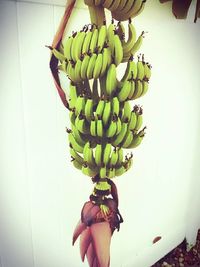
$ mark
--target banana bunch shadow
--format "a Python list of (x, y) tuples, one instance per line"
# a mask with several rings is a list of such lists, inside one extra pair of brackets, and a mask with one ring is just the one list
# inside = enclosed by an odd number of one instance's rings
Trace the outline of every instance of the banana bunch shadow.
[[(125, 173), (131, 168), (133, 161), (133, 152), (124, 154), (124, 149), (133, 149), (140, 145), (145, 135), (146, 126), (143, 126), (143, 108), (136, 104), (132, 106), (131, 102), (145, 95), (148, 91), (151, 74), (151, 65), (144, 60), (144, 55), (136, 55), (142, 44), (145, 34), (144, 30), (138, 37), (131, 18), (138, 15), (143, 9), (146, 1), (116, 1), (84, 0), (88, 7), (90, 14), (91, 23), (86, 25), (79, 32), (72, 32), (71, 36), (64, 37), (63, 33), (72, 10), (74, 2), (67, 7), (52, 46), (48, 46), (51, 51), (51, 57), (50, 66), (57, 90), (64, 104), (69, 109), (70, 127), (66, 129), (68, 136), (71, 161), (74, 167), (90, 178), (94, 185), (93, 190), (88, 200), (84, 205), (81, 212), (81, 218), (74, 231), (73, 238), (73, 245), (80, 236), (80, 251), (82, 262), (86, 256), (90, 267), (110, 267), (110, 248), (111, 238), (115, 230), (119, 230), (123, 220), (118, 208), (119, 203), (117, 188), (112, 179)], [(69, 78), (69, 99), (62, 89), (59, 78), (60, 71)], [(117, 67), (122, 63), (126, 64), (125, 73), (120, 80), (117, 76)], [(112, 12), (112, 20), (110, 24), (106, 24), (105, 7)], [(126, 37), (126, 24), (121, 21), (127, 21), (128, 32)]]

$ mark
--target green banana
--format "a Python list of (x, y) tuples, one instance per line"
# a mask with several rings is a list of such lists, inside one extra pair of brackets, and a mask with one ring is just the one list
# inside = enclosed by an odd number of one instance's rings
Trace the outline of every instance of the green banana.
[(72, 157), (71, 163), (72, 162), (75, 168), (81, 170), (82, 168), (82, 164), (74, 158)]
[(115, 147), (111, 154), (109, 164), (110, 167), (113, 167), (117, 164), (118, 160), (118, 152), (116, 148)]
[(82, 166), (82, 173), (90, 177), (94, 176), (98, 173), (98, 169), (97, 168), (89, 167), (90, 166), (86, 163), (85, 162)]
[(112, 100), (112, 105), (111, 103), (112, 107), (112, 113), (116, 115), (117, 117), (119, 115), (120, 105), (118, 98), (119, 97), (113, 97)]
[(141, 82), (144, 78), (145, 74), (144, 66), (143, 62), (139, 60), (139, 56), (138, 58), (137, 67), (137, 79), (141, 80)]
[(87, 74), (86, 72), (87, 79), (92, 79), (93, 77), (93, 73), (95, 65), (96, 60), (97, 58), (97, 54), (93, 53), (91, 57), (90, 58), (87, 69)]
[(77, 141), (76, 141), (74, 136), (72, 132), (68, 132), (68, 136), (69, 142), (74, 150), (80, 153), (83, 153), (83, 146), (79, 145)]
[(131, 82), (128, 80), (126, 80), (122, 85), (119, 92), (117, 96), (119, 101), (122, 102), (127, 100), (131, 90)]
[(136, 114), (137, 118), (135, 128), (134, 126), (134, 131), (138, 131), (141, 127), (143, 122), (143, 116), (142, 118), (143, 111), (144, 110), (140, 107)]
[(100, 27), (98, 35), (97, 45), (98, 51), (99, 52), (101, 53), (107, 38), (107, 30), (106, 23), (104, 20), (104, 24)]
[(139, 108), (139, 107), (135, 105), (132, 111), (131, 112), (130, 120), (129, 121), (128, 126), (128, 130), (134, 130), (136, 126), (137, 121), (137, 117), (136, 113), (138, 112)]
[(99, 137), (103, 137), (103, 122), (101, 118), (102, 117), (98, 117), (97, 124), (97, 136)]
[(82, 62), (81, 66), (81, 70), (80, 74), (81, 73), (80, 75), (82, 80), (88, 79), (87, 78), (87, 73), (88, 65), (90, 60), (90, 56), (87, 54), (86, 54), (83, 59)]
[(73, 157), (78, 163), (82, 165), (84, 162), (83, 156), (82, 158), (71, 146), (70, 148), (70, 153), (71, 157)]
[(101, 71), (103, 63), (103, 57), (102, 53), (99, 53), (97, 56), (94, 68), (93, 74), (93, 78), (96, 79), (100, 76)]
[(102, 117), (103, 125), (105, 126), (107, 125), (110, 118), (111, 112), (111, 103), (110, 101), (106, 101), (105, 103), (105, 107), (104, 108)]
[(142, 81), (138, 80), (136, 80), (135, 85), (135, 89), (134, 93), (132, 97), (132, 99), (136, 99), (140, 97), (143, 91), (143, 88)]
[(70, 109), (72, 109), (76, 107), (76, 103), (78, 95), (77, 89), (74, 83), (70, 82), (69, 89), (69, 95), (70, 99), (69, 104)]
[(103, 115), (103, 113), (105, 105), (105, 100), (104, 99), (100, 99), (100, 100), (97, 106), (96, 110), (96, 114), (98, 117), (102, 117)]
[(105, 133), (108, 138), (109, 138), (113, 137), (116, 133), (117, 129), (117, 117), (113, 115), (113, 117), (108, 128), (107, 127), (106, 133)]
[(116, 67), (115, 64), (111, 64), (108, 69), (106, 80), (106, 92), (108, 96), (112, 97), (116, 89), (117, 85), (117, 79), (116, 75), (117, 75), (116, 71)]
[(90, 134), (93, 136), (97, 136), (97, 120), (95, 120), (95, 117), (93, 117), (90, 123)]
[(99, 171), (100, 178), (105, 178), (106, 176), (107, 171), (106, 166), (104, 166), (100, 168), (100, 173)]
[(127, 120), (128, 122), (130, 120), (131, 114), (131, 109), (130, 102), (129, 101), (125, 101), (124, 104), (123, 113), (122, 120), (121, 118), (122, 122), (123, 122)]
[(128, 123), (127, 122), (123, 122), (122, 124), (122, 128), (120, 133), (117, 135), (115, 139), (112, 143), (113, 146), (119, 146), (120, 142), (121, 143), (125, 136), (126, 135)]
[(89, 49), (91, 52), (92, 53), (94, 53), (97, 48), (98, 37), (99, 33), (97, 28), (96, 27), (93, 31), (93, 32), (90, 44)]
[(105, 165), (105, 167), (108, 163), (110, 158), (111, 150), (112, 146), (111, 143), (106, 143), (106, 144), (103, 150), (103, 162)]
[(76, 116), (77, 116), (82, 113), (84, 113), (85, 109), (86, 100), (84, 96), (85, 95), (80, 94), (82, 95), (79, 95), (76, 101), (76, 107), (75, 112)]
[(128, 36), (128, 40), (127, 42), (123, 42), (123, 54), (130, 54), (130, 51), (131, 49), (134, 45), (136, 41), (136, 31), (134, 25), (132, 23), (131, 19), (129, 19), (128, 29), (129, 31)]
[(146, 127), (144, 127), (140, 132), (133, 136), (133, 139), (131, 143), (127, 148), (135, 148), (140, 145), (145, 135), (145, 131), (144, 131)]
[(84, 146), (86, 142), (81, 132), (80, 133), (76, 126), (72, 124), (71, 126), (74, 137), (78, 144), (81, 144), (79, 145)]
[(114, 43), (114, 62), (117, 67), (122, 61), (123, 59), (123, 49), (121, 41), (117, 33), (116, 32), (113, 39)]
[(87, 121), (91, 122), (90, 121), (92, 120), (93, 116), (93, 100), (92, 98), (88, 98), (85, 105), (84, 113), (86, 117)]
[(95, 161), (96, 165), (100, 167), (102, 164), (102, 157), (103, 153), (102, 144), (98, 144), (97, 142), (97, 145), (95, 149)]

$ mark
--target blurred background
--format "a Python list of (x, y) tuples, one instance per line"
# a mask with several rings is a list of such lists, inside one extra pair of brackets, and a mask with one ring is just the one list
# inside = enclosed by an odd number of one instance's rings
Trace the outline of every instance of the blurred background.
[[(82, 206), (92, 192), (93, 186), (90, 179), (74, 168), (70, 161), (66, 128), (69, 124), (68, 112), (62, 103), (55, 88), (49, 68), (49, 51), (44, 45), (50, 45), (64, 11), (65, 0), (52, 0), (10, 1), (0, 0), (0, 109), (0, 236), (0, 267), (76, 267), (87, 266), (87, 262), (81, 263), (78, 244), (73, 248), (71, 244), (73, 230), (79, 218)], [(119, 233), (114, 234), (111, 246), (111, 267), (148, 267), (161, 258), (186, 238), (190, 247), (195, 243), (197, 231), (200, 226), (200, 167), (199, 163), (200, 153), (199, 137), (200, 133), (200, 74), (200, 55), (199, 51), (200, 37), (199, 21), (194, 25), (195, 2), (190, 9), (187, 20), (176, 20), (171, 12), (171, 3), (162, 4), (154, 0), (148, 0), (144, 12), (133, 20), (139, 35), (143, 30), (147, 32), (140, 52), (145, 54), (145, 60), (153, 64), (149, 93), (132, 104), (143, 105), (145, 125), (147, 125), (147, 134), (141, 146), (134, 150), (134, 165), (130, 171), (115, 180), (118, 187), (120, 200), (119, 207), (124, 220)], [(81, 29), (84, 24), (89, 23), (89, 12), (81, 1), (77, 1), (68, 25), (66, 34)], [(122, 75), (125, 68), (124, 63), (118, 70), (118, 76)], [(152, 244), (155, 236), (162, 236), (158, 243)], [(68, 91), (68, 82), (63, 81), (64, 90)], [(111, 22), (107, 13), (107, 24)]]

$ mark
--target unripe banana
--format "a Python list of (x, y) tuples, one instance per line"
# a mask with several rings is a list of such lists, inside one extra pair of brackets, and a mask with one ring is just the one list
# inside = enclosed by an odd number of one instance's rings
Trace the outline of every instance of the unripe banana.
[(107, 30), (106, 23), (104, 20), (104, 24), (100, 27), (99, 31), (97, 44), (98, 50), (101, 54), (101, 52), (102, 50), (106, 41), (107, 35)]
[(144, 78), (145, 73), (144, 66), (143, 62), (139, 60), (139, 56), (138, 58), (137, 67), (137, 79), (141, 80), (141, 82)]
[(103, 122), (101, 118), (102, 117), (98, 117), (97, 124), (97, 136), (99, 137), (103, 137)]
[(87, 163), (86, 163), (82, 165), (82, 173), (90, 177), (94, 176), (98, 173), (98, 169), (91, 167), (89, 167)]
[(75, 65), (75, 82), (80, 82), (81, 80), (81, 72), (82, 60), (78, 59)]
[(142, 118), (143, 111), (141, 107), (137, 112), (136, 114), (137, 118), (136, 123), (134, 130), (134, 131), (138, 131), (141, 127), (143, 122), (143, 116)]
[(76, 116), (77, 116), (82, 113), (84, 113), (85, 109), (86, 100), (84, 96), (83, 95), (79, 95), (76, 101), (76, 107), (75, 112)]
[(119, 101), (117, 97), (114, 97), (112, 100), (112, 113), (116, 115), (117, 117), (119, 115), (120, 105)]
[(107, 176), (110, 180), (111, 179), (115, 177), (115, 169), (116, 168), (112, 167), (108, 169), (107, 172)]
[(117, 148), (118, 156), (118, 160), (116, 165), (119, 166), (121, 166), (123, 161), (123, 149), (120, 147)]
[(105, 73), (107, 69), (107, 67), (109, 67), (111, 63), (111, 52), (110, 48), (106, 47), (103, 48), (102, 57), (102, 66), (101, 70), (100, 77), (105, 74)]
[(124, 43), (123, 44), (123, 52), (124, 54), (128, 54), (129, 56), (130, 52), (130, 51), (134, 45), (136, 41), (136, 31), (134, 25), (132, 23), (131, 19), (129, 19), (128, 30), (129, 30), (128, 37), (128, 41)]
[(103, 57), (102, 53), (99, 53), (96, 59), (96, 60), (93, 73), (93, 78), (95, 79), (99, 78), (101, 71), (103, 63)]
[(139, 108), (138, 106), (134, 106), (133, 110), (131, 111), (131, 115), (128, 126), (128, 130), (134, 130), (136, 126), (137, 121), (137, 117), (136, 113), (138, 112)]
[(130, 102), (129, 101), (125, 101), (124, 104), (123, 111), (123, 115), (121, 120), (123, 121), (121, 122), (128, 121), (129, 121), (131, 116), (131, 109)]
[(123, 140), (121, 145), (123, 148), (127, 148), (131, 143), (133, 139), (133, 135), (132, 131), (129, 130), (129, 132), (128, 130)]
[(97, 120), (94, 119), (96, 118), (92, 118), (92, 119), (90, 123), (90, 134), (93, 136), (97, 136)]
[(142, 93), (143, 89), (143, 86), (141, 81), (140, 80), (136, 80), (135, 85), (135, 89), (134, 93), (132, 97), (132, 99), (136, 99), (140, 97)]
[(70, 99), (69, 104), (70, 109), (72, 109), (76, 107), (76, 103), (78, 95), (77, 89), (75, 85), (75, 83), (74, 85), (71, 81), (69, 87), (69, 95)]
[(76, 117), (75, 113), (75, 109), (71, 109), (73, 110), (70, 110), (69, 116), (71, 124), (74, 125), (75, 125), (75, 121)]
[(112, 97), (117, 87), (116, 67), (115, 64), (111, 64), (108, 69), (106, 81), (106, 92), (108, 96)]
[(108, 43), (111, 50), (111, 54), (113, 54), (114, 49), (114, 45), (113, 41), (115, 33), (116, 27), (114, 24), (114, 20), (112, 20), (112, 22), (109, 26), (107, 32), (108, 42), (110, 43)]
[(86, 26), (84, 26), (83, 30), (79, 32), (75, 38), (73, 43), (72, 44), (71, 50), (72, 52), (72, 58), (74, 61), (78, 61), (79, 58), (80, 60), (82, 53), (82, 49), (85, 37), (86, 37), (86, 33), (88, 29), (88, 27)]
[(103, 162), (105, 166), (108, 164), (110, 157), (112, 145), (110, 143), (106, 143), (106, 144), (103, 151)]
[(65, 61), (66, 59), (66, 58), (63, 53), (62, 53), (58, 50), (55, 48), (50, 47), (52, 46), (45, 46), (50, 49), (53, 55), (61, 62)]
[(83, 80), (87, 79), (87, 71), (90, 60), (90, 56), (88, 55), (89, 54), (85, 55), (82, 61), (81, 68), (81, 79)]
[(76, 159), (72, 157), (71, 163), (72, 162), (75, 168), (81, 170), (82, 168), (82, 164), (76, 160)]
[(114, 115), (107, 130), (106, 131), (106, 136), (109, 138), (113, 137), (116, 133), (117, 131), (117, 117), (115, 116)]
[(100, 173), (99, 171), (100, 177), (101, 178), (105, 178), (106, 176), (107, 171), (106, 166), (104, 166), (100, 168)]
[(114, 62), (117, 67), (122, 61), (123, 59), (123, 50), (121, 41), (118, 35), (115, 33), (113, 40), (114, 42)]
[(116, 135), (118, 135), (121, 131), (122, 127), (122, 123), (120, 118), (118, 115), (117, 120), (116, 124), (117, 122), (117, 126)]
[(105, 127), (107, 125), (110, 118), (111, 112), (111, 102), (109, 101), (108, 100), (105, 104), (105, 106), (103, 112), (102, 120)]
[(120, 166), (122, 167), (115, 168), (115, 176), (119, 176), (123, 175), (126, 171), (126, 168), (124, 166)]
[(96, 110), (96, 114), (98, 117), (102, 117), (103, 115), (103, 113), (105, 105), (105, 100), (101, 99), (98, 104)]
[(79, 145), (76, 141), (74, 137), (72, 132), (68, 132), (68, 136), (69, 142), (74, 150), (80, 153), (83, 153), (83, 146)]
[(148, 82), (144, 80), (142, 82), (142, 87), (143, 89), (141, 94), (140, 97), (145, 95), (147, 93), (149, 86)]
[(99, 35), (98, 30), (96, 27), (93, 31), (93, 32), (89, 48), (92, 54), (93, 53), (94, 53), (97, 47), (98, 35)]
[(80, 133), (76, 126), (72, 124), (71, 126), (74, 137), (77, 143), (81, 145), (82, 146), (84, 146), (86, 142), (81, 132)]
[(114, 148), (114, 150), (112, 152), (110, 159), (109, 164), (111, 167), (116, 165), (118, 161), (118, 152), (116, 148)]
[(85, 105), (85, 109), (84, 111), (87, 121), (91, 122), (90, 121), (92, 120), (93, 116), (93, 100), (92, 98), (88, 98)]
[(100, 167), (102, 164), (102, 155), (103, 153), (102, 144), (97, 144), (96, 148), (95, 149), (95, 161), (96, 165)]
[(120, 133), (117, 135), (115, 139), (112, 143), (113, 146), (119, 146), (120, 142), (121, 143), (125, 136), (127, 131), (128, 122), (123, 122), (122, 124), (122, 128)]
[(131, 82), (128, 80), (127, 80), (123, 83), (122, 87), (121, 87), (119, 92), (117, 96), (119, 101), (122, 102), (127, 100), (131, 90)]
[(91, 56), (88, 64), (87, 71), (86, 75), (88, 79), (92, 79), (93, 78), (93, 74), (96, 60), (97, 58), (97, 54), (92, 54), (92, 56)]
[(84, 162), (83, 156), (82, 158), (71, 146), (70, 148), (70, 154), (78, 163), (82, 165)]
[(137, 134), (133, 136), (133, 139), (131, 143), (127, 148), (135, 148), (140, 145), (145, 135), (145, 131), (144, 131), (146, 127)]

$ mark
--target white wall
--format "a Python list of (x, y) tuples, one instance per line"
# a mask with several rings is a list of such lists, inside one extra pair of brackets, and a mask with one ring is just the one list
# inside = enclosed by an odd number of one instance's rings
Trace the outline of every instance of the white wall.
[[(1, 53), (0, 74), (1, 85), (0, 90), (1, 121), (0, 140), (1, 153), (0, 170), (0, 267), (71, 267), (88, 266), (81, 263), (78, 246), (72, 248), (71, 241), (73, 229), (79, 217), (81, 208), (91, 192), (92, 186), (89, 179), (73, 168), (70, 162), (65, 126), (69, 125), (68, 114), (59, 98), (53, 83), (48, 66), (49, 60), (49, 51), (44, 47), (51, 43), (64, 9), (58, 6), (19, 2), (5, 1), (0, 0), (0, 49)], [(127, 266), (148, 267), (177, 245), (187, 236), (189, 243), (194, 243), (196, 232), (200, 225), (200, 201), (199, 197), (200, 179), (199, 157), (200, 109), (199, 103), (200, 93), (200, 78), (199, 74), (200, 60), (199, 48), (200, 38), (199, 22), (193, 25), (194, 4), (187, 21), (178, 21), (172, 16), (169, 3), (162, 5), (157, 1), (149, 0), (143, 13), (134, 21), (139, 33), (143, 30), (148, 31), (141, 51), (153, 65), (153, 74), (148, 95), (135, 102), (144, 106), (145, 124), (149, 127), (144, 142), (134, 153), (135, 159), (134, 167), (125, 175), (116, 179), (120, 197), (120, 210), (124, 218), (120, 233), (114, 233), (111, 250), (111, 266), (116, 267)], [(68, 31), (77, 30), (89, 20), (87, 10), (76, 7), (70, 20)], [(163, 238), (152, 246), (152, 239), (159, 234)]]

